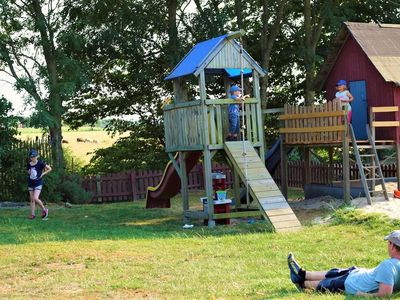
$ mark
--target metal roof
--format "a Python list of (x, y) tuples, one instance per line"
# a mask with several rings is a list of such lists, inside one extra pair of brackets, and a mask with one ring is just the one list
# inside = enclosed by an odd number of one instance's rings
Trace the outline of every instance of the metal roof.
[[(193, 74), (197, 76), (202, 69), (205, 69), (207, 74), (206, 64), (216, 55), (214, 54), (220, 50), (223, 43), (233, 39), (242, 35), (242, 31), (238, 31), (220, 36), (212, 39), (201, 42), (195, 45), (178, 64), (166, 78), (165, 76), (165, 80), (169, 80)], [(228, 74), (229, 77), (237, 77), (240, 73), (240, 69), (234, 68), (226, 64), (226, 68), (218, 69), (210, 69), (208, 73), (211, 74)], [(263, 77), (266, 73), (244, 49), (243, 51), (243, 56), (244, 60), (260, 73)], [(245, 68), (244, 71), (245, 76), (251, 75), (252, 69)]]
[(314, 83), (314, 87), (318, 90), (321, 90), (341, 50), (349, 35), (352, 35), (356, 41), (368, 57), (372, 63), (385, 80), (387, 82), (393, 82), (400, 87), (400, 24), (383, 24), (367, 23), (345, 22), (343, 27), (339, 32), (336, 38), (330, 54), (321, 68)]

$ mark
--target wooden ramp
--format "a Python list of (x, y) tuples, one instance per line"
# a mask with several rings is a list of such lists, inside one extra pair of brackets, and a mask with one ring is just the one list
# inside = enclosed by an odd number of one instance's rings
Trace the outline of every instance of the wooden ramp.
[[(300, 229), (301, 225), (296, 216), (292, 210), (276, 184), (267, 170), (264, 164), (250, 142), (246, 141), (244, 143), (240, 141), (236, 142), (225, 142), (224, 148), (234, 167), (238, 173), (242, 181), (246, 183), (246, 172), (247, 174), (247, 183), (249, 188), (249, 192), (252, 197), (257, 203), (263, 215), (271, 224), (277, 232), (290, 231)], [(243, 156), (244, 148), (247, 155)], [(247, 173), (246, 171), (247, 164)]]

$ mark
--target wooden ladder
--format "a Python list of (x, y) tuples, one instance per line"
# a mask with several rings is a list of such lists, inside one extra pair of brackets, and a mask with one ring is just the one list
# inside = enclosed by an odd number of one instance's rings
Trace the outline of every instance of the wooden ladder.
[[(374, 140), (371, 134), (370, 128), (367, 124), (366, 128), (368, 137), (368, 145), (357, 145), (357, 143), (352, 125), (350, 123), (350, 131), (354, 152), (362, 183), (363, 187), (367, 200), (368, 204), (372, 204), (372, 198), (375, 191), (375, 182), (380, 182), (385, 199), (389, 200), (384, 178), (381, 167)], [(365, 149), (369, 153), (362, 154), (358, 153), (360, 148)], [(369, 175), (368, 179), (366, 175)], [(363, 162), (363, 160), (368, 162)]]

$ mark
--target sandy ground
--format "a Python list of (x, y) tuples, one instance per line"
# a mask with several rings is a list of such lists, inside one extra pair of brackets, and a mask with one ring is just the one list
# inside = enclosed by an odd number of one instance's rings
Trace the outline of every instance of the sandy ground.
[[(329, 212), (339, 207), (343, 202), (343, 200), (334, 198), (329, 196), (315, 198), (304, 200), (298, 200), (290, 203), (291, 207), (302, 222), (321, 223), (328, 222)], [(393, 192), (397, 187), (397, 183), (387, 183), (386, 186), (389, 197), (389, 201), (386, 201), (383, 196), (382, 192), (377, 192), (372, 199), (372, 205), (368, 205), (366, 198), (356, 198), (351, 200), (351, 205), (357, 209), (367, 213), (382, 213), (393, 219), (400, 219), (400, 199), (393, 198)], [(377, 191), (382, 190), (380, 186), (376, 188)]]

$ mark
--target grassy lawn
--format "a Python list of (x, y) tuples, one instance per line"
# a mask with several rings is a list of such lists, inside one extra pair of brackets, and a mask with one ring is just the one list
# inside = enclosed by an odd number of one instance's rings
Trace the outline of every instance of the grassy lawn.
[[(377, 216), (362, 216), (352, 212), (339, 212), (336, 224), (304, 227), (300, 232), (284, 234), (271, 233), (264, 222), (260, 221), (255, 224), (240, 223), (233, 226), (218, 226), (210, 230), (197, 222), (192, 230), (183, 230), (181, 220), (181, 206), (178, 196), (173, 202), (173, 208), (145, 210), (143, 201), (124, 203), (76, 206), (69, 208), (50, 204), (50, 217), (49, 221), (27, 220), (28, 208), (16, 209), (0, 209), (0, 298), (101, 299), (109, 298), (126, 299), (148, 298), (163, 299), (344, 299), (344, 295), (323, 295), (298, 292), (289, 280), (285, 256), (292, 250), (307, 269), (325, 269), (335, 266), (357, 266), (373, 267), (387, 256), (385, 243), (382, 239), (386, 233), (399, 225)], [(198, 194), (193, 194), (191, 202), (199, 206)]]

